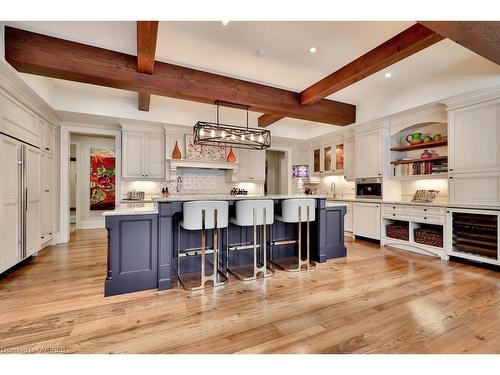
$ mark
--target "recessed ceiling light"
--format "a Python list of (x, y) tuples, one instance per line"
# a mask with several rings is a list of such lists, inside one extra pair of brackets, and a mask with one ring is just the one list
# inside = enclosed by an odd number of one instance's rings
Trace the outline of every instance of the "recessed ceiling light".
[(223, 26), (226, 26), (231, 22), (227, 20), (223, 20), (225, 21), (221, 21), (221, 22)]
[(315, 53), (317, 50), (317, 48), (313, 46), (313, 48), (312, 46), (309, 50), (310, 53)]
[(392, 74), (391, 72), (386, 72), (384, 75), (385, 78), (391, 78)]
[(265, 50), (261, 48), (260, 48), (256, 50), (256, 54), (261, 57), (265, 55)]

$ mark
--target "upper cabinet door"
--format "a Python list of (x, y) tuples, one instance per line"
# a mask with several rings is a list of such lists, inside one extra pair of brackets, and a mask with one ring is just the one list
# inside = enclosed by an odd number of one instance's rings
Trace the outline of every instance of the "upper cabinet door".
[(355, 174), (357, 178), (380, 177), (382, 176), (382, 154), (383, 152), (382, 147), (383, 143), (382, 136), (383, 135), (382, 130), (378, 130), (372, 132), (356, 135), (355, 142)]
[(53, 154), (54, 153), (55, 143), (55, 131), (54, 127), (46, 123), (45, 124), (44, 128), (43, 145), (43, 151)]
[(472, 106), (449, 112), (449, 170), (453, 173), (500, 171), (500, 103), (496, 102), (489, 104), (483, 104)]
[(317, 174), (321, 173), (321, 152), (319, 148), (316, 148), (311, 151), (311, 173), (313, 174)]
[(240, 181), (265, 181), (265, 151), (255, 150), (239, 149), (239, 177)]
[(165, 137), (162, 135), (158, 135), (146, 134), (146, 164), (145, 177), (152, 179), (165, 179), (165, 163), (166, 159), (165, 142)]
[(335, 169), (335, 167), (333, 163), (332, 154), (332, 146), (327, 146), (323, 148), (323, 167), (324, 165), (323, 171), (324, 173), (331, 172)]
[(344, 153), (345, 157), (344, 162), (344, 175), (347, 180), (351, 180), (355, 178), (355, 144), (354, 139), (345, 142), (344, 147)]
[(345, 165), (345, 152), (344, 145), (345, 144), (341, 143), (335, 145), (335, 157), (334, 172), (337, 174), (342, 174), (344, 173)]
[(123, 132), (122, 139), (122, 162), (123, 170), (122, 174), (124, 179), (141, 179), (145, 178), (144, 165), (145, 165), (144, 156), (144, 134), (132, 132)]

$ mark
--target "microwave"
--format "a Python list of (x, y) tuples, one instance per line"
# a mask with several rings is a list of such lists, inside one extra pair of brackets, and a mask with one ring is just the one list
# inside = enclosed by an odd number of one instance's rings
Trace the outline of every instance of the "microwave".
[(356, 198), (375, 199), (382, 199), (382, 178), (360, 178), (355, 180), (355, 184)]

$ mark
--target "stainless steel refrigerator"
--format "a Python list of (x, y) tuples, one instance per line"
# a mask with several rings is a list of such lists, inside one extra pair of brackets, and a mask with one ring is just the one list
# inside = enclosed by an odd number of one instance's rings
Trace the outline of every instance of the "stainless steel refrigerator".
[(40, 210), (41, 198), (40, 149), (4, 134), (0, 133), (0, 273), (4, 271), (39, 251), (40, 247)]

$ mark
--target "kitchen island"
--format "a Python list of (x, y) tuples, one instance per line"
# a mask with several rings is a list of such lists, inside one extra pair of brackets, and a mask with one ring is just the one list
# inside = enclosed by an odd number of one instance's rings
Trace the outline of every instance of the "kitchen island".
[[(293, 198), (314, 198), (316, 202), (316, 220), (310, 224), (311, 235), (310, 240), (312, 260), (322, 263), (329, 259), (343, 257), (347, 254), (344, 244), (344, 217), (346, 210), (344, 203), (326, 204), (326, 196), (269, 195), (265, 196), (228, 196), (224, 195), (206, 196), (183, 195), (157, 199), (155, 203), (130, 203), (122, 204), (115, 209), (104, 213), (108, 239), (107, 275), (105, 283), (105, 296), (120, 294), (150, 289), (167, 290), (177, 283), (177, 253), (192, 250), (200, 247), (201, 236), (200, 231), (178, 231), (178, 224), (182, 219), (184, 202), (199, 200), (227, 200), (229, 205), (229, 216), (234, 215), (234, 205), (236, 200), (251, 199), (270, 199), (274, 201), (275, 215), (281, 211), (281, 200)], [(271, 228), (269, 239), (272, 259), (276, 260), (290, 257), (297, 253), (295, 245), (273, 246), (272, 242), (296, 239), (298, 230), (297, 224), (275, 221)], [(253, 240), (253, 227), (240, 227), (230, 223), (228, 230), (222, 230), (219, 237), (220, 261), (219, 266), (222, 272), (227, 272), (226, 249), (234, 244), (250, 244)], [(232, 265), (242, 265), (252, 262), (252, 251), (239, 251), (231, 256)], [(199, 269), (199, 257), (194, 256), (183, 259), (182, 271), (188, 273)], [(211, 230), (207, 234), (207, 244), (213, 243)], [(182, 248), (177, 249), (179, 242)], [(206, 260), (211, 261), (209, 254)], [(206, 271), (211, 273), (210, 266)]]

